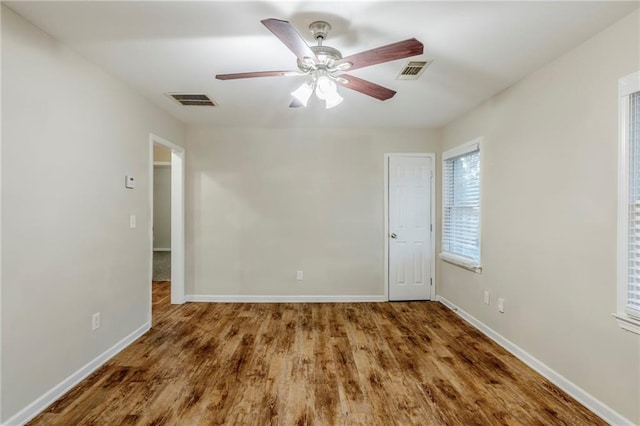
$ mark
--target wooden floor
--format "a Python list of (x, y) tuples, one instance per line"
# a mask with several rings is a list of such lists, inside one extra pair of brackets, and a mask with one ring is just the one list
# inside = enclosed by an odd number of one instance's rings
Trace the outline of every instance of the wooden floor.
[(605, 423), (557, 388), (463, 321), (442, 305), (436, 302), (331, 304), (240, 304), (190, 303), (183, 305), (169, 305), (169, 283), (154, 283), (153, 326), (151, 330), (34, 419), (32, 425), (199, 425), (222, 424), (253, 425), (357, 424), (370, 425), (479, 425), (502, 424), (535, 425), (588, 425)]

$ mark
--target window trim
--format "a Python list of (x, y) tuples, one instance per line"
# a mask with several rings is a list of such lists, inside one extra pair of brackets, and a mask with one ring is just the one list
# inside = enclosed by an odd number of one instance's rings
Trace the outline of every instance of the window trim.
[(618, 230), (617, 253), (617, 312), (613, 314), (621, 328), (635, 333), (640, 334), (640, 318), (629, 314), (626, 305), (627, 298), (628, 224), (628, 210), (629, 172), (628, 155), (629, 151), (628, 118), (631, 94), (640, 91), (640, 70), (620, 79), (618, 86), (618, 132), (619, 136), (618, 151), (618, 221), (617, 226)]
[(483, 137), (478, 137), (470, 141), (450, 149), (442, 153), (442, 165), (441, 193), (444, 193), (445, 177), (445, 161), (449, 159), (470, 153), (475, 151), (479, 151), (479, 161), (480, 167), (479, 178), (479, 201), (478, 224), (479, 256), (477, 264), (471, 261), (467, 258), (456, 254), (444, 251), (442, 246), (445, 222), (445, 211), (444, 196), (442, 196), (442, 212), (440, 249), (439, 258), (446, 262), (477, 273), (482, 273), (482, 189), (483, 157), (482, 153)]

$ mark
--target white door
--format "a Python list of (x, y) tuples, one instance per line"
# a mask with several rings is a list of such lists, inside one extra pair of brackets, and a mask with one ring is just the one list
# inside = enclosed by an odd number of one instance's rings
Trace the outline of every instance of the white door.
[(389, 157), (388, 169), (389, 183), (388, 227), (389, 233), (387, 237), (389, 258), (389, 301), (407, 300), (429, 300), (431, 296), (432, 273), (431, 268), (432, 253), (431, 248), (431, 190), (432, 166), (430, 157), (408, 156), (396, 155)]

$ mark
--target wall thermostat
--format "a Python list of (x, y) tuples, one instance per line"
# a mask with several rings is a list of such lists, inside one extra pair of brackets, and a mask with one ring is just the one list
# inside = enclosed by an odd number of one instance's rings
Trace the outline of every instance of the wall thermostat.
[(131, 189), (135, 188), (135, 180), (133, 176), (128, 176), (128, 174), (125, 178), (125, 187)]

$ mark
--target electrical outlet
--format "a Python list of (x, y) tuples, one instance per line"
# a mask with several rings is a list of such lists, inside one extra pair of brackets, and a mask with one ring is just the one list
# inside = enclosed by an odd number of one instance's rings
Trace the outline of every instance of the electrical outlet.
[(94, 331), (99, 328), (100, 328), (100, 312), (99, 312), (92, 314), (92, 330)]
[(296, 278), (298, 281), (302, 281), (304, 276), (303, 273), (303, 271), (299, 270), (298, 272), (297, 270)]
[(504, 301), (506, 301), (502, 298), (499, 298), (498, 301), (498, 310), (500, 313), (504, 313)]
[(136, 215), (130, 215), (130, 228), (136, 228)]
[(484, 296), (483, 300), (485, 304), (489, 305), (490, 303), (490, 295), (488, 291), (484, 291)]

